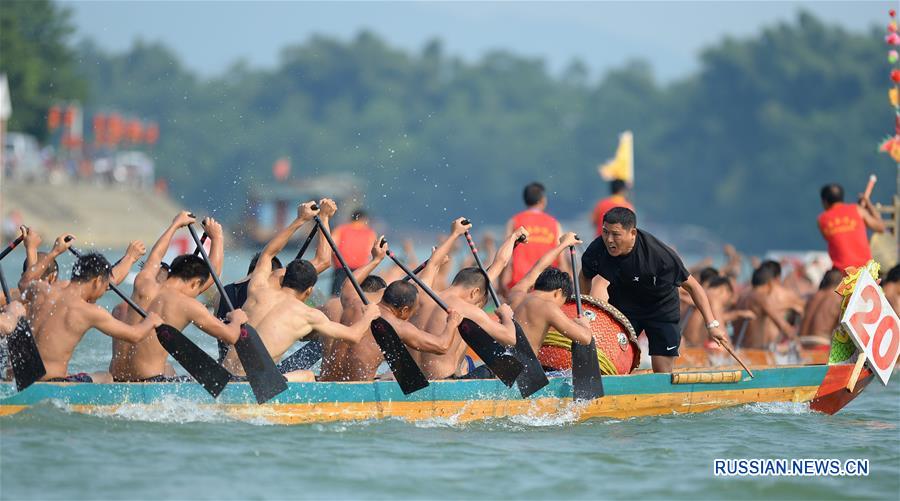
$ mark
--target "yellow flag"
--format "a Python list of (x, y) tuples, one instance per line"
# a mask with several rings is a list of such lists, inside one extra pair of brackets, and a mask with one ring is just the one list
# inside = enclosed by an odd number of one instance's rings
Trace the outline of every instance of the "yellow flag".
[(633, 136), (631, 131), (625, 131), (619, 137), (619, 142), (615, 157), (604, 164), (598, 166), (598, 171), (603, 179), (609, 181), (619, 179), (626, 182), (629, 186), (633, 185), (634, 178), (633, 161)]

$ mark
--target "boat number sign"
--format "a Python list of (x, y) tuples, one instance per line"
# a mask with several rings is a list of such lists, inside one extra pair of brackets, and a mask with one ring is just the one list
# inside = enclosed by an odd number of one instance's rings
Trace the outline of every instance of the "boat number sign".
[(858, 348), (865, 356), (870, 366), (882, 383), (886, 385), (897, 361), (900, 350), (900, 320), (880, 288), (868, 273), (861, 273), (841, 321), (842, 324)]

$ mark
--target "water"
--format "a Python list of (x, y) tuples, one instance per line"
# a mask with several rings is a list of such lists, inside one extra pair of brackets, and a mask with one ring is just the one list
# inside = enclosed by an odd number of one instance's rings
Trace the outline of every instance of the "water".
[[(0, 494), (3, 498), (80, 499), (264, 499), (511, 498), (762, 498), (845, 498), (896, 499), (900, 488), (900, 384), (884, 388), (876, 383), (837, 416), (820, 415), (799, 404), (759, 404), (701, 414), (571, 423), (564, 419), (507, 419), (457, 425), (446, 420), (411, 423), (393, 421), (284, 426), (234, 421), (214, 411), (199, 411), (185, 402), (173, 402), (151, 415), (131, 408), (106, 417), (80, 415), (48, 403), (0, 421)], [(867, 458), (871, 464), (869, 477), (719, 478), (712, 476), (713, 458)]]
[[(695, 415), (654, 417), (574, 423), (567, 415), (541, 419), (523, 417), (462, 424), (445, 419), (413, 423), (390, 421), (283, 426), (235, 421), (216, 410), (199, 410), (188, 402), (174, 400), (151, 412), (128, 406), (109, 416), (84, 416), (50, 402), (0, 420), (0, 499), (226, 499), (551, 498), (555, 499), (640, 498), (843, 498), (898, 499), (900, 495), (900, 382), (895, 379), (887, 389), (874, 381), (862, 395), (836, 416), (819, 415), (800, 404), (756, 404)], [(711, 472), (715, 458), (861, 458), (871, 460), (869, 477), (717, 478)], [(76, 350), (71, 371), (103, 369), (109, 361), (110, 341), (93, 331)], [(225, 281), (239, 278), (250, 253), (231, 253), (226, 261)], [(214, 340), (189, 328), (188, 335), (212, 353)], [(109, 294), (103, 304), (115, 303)]]

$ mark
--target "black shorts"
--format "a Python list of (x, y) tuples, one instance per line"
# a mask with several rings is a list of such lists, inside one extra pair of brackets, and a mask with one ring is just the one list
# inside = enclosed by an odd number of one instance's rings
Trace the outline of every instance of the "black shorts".
[(642, 331), (646, 333), (648, 339), (649, 349), (649, 355), (654, 356), (665, 356), (676, 357), (680, 354), (678, 350), (681, 340), (681, 334), (679, 329), (678, 322), (665, 322), (650, 320), (635, 320), (628, 318), (638, 336)]

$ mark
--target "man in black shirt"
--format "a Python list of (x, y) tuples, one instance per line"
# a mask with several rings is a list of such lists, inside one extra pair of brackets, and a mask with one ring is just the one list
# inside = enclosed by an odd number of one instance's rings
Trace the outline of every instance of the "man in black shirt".
[[(676, 253), (649, 233), (637, 229), (635, 213), (628, 208), (618, 207), (610, 210), (604, 215), (601, 236), (594, 240), (583, 255), (580, 277), (583, 290), (591, 290), (594, 296), (609, 302), (627, 316), (637, 333), (644, 331), (647, 335), (654, 372), (672, 372), (682, 336), (678, 327), (680, 319), (678, 287), (684, 288), (690, 295), (706, 323), (709, 336), (719, 344), (728, 343), (727, 334), (715, 318), (703, 288), (689, 273)], [(599, 278), (592, 289), (591, 284), (595, 276)]]

